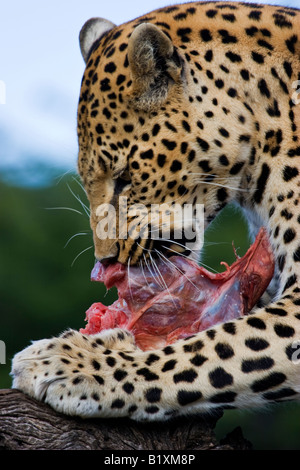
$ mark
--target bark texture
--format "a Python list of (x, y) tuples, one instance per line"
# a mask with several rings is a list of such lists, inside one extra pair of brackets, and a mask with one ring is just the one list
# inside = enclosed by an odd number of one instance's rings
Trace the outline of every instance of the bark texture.
[(221, 411), (212, 416), (189, 418), (182, 418), (172, 421), (161, 423), (140, 423), (127, 419), (83, 419), (65, 416), (56, 412), (48, 406), (35, 400), (16, 390), (11, 389), (5, 390), (0, 390), (0, 450), (118, 450), (127, 451), (150, 450), (184, 450), (188, 451), (203, 450), (251, 450), (251, 444), (243, 437), (241, 429), (237, 428), (219, 443), (216, 439), (214, 432), (215, 425), (222, 415)]

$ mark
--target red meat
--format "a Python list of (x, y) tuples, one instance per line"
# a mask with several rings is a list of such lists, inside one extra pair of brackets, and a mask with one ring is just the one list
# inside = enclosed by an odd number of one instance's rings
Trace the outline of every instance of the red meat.
[(132, 331), (139, 347), (144, 350), (160, 348), (175, 341), (212, 327), (216, 324), (225, 322), (246, 314), (250, 311), (264, 292), (273, 276), (274, 268), (274, 259), (265, 229), (261, 229), (254, 243), (243, 257), (238, 259), (229, 267), (225, 262), (226, 271), (214, 274), (199, 266), (194, 261), (178, 256), (172, 256), (169, 260), (161, 258), (155, 260), (155, 264), (142, 267), (128, 267), (118, 263), (106, 266), (97, 262), (92, 272), (91, 279), (105, 284), (108, 289), (117, 286), (119, 298), (110, 306), (105, 306), (101, 303), (94, 303), (86, 313), (87, 326), (80, 331), (85, 334), (94, 334), (106, 329), (120, 327)]

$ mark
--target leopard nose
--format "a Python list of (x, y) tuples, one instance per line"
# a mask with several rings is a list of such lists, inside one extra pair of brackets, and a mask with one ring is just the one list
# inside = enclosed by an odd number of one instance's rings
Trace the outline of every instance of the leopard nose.
[(99, 243), (99, 241), (96, 237), (94, 238), (95, 242), (95, 249), (94, 253), (96, 260), (106, 265), (111, 264), (117, 262), (119, 256), (120, 250), (120, 246), (118, 242), (117, 241), (112, 245), (111, 241), (109, 238), (106, 242), (104, 239), (103, 243)]
[(97, 258), (97, 262), (98, 260), (101, 264), (106, 266), (110, 264), (116, 263), (118, 259), (118, 255), (110, 255), (112, 256), (108, 256), (101, 258)]

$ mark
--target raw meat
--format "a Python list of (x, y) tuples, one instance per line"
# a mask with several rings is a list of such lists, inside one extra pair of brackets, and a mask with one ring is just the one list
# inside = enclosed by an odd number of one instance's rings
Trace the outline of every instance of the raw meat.
[(160, 348), (213, 326), (221, 322), (225, 322), (246, 314), (250, 311), (264, 292), (273, 276), (274, 268), (274, 258), (270, 247), (266, 230), (262, 228), (253, 244), (242, 258), (238, 258), (230, 267), (225, 262), (226, 271), (214, 274), (199, 266), (193, 261), (180, 256), (156, 259), (154, 264), (149, 263), (143, 267), (128, 267), (118, 263), (106, 266), (97, 261), (90, 278), (94, 281), (103, 282), (108, 289), (117, 286), (119, 298), (110, 306), (105, 306), (101, 303), (94, 303), (86, 313), (87, 328), (79, 330), (85, 334), (95, 334), (105, 329), (120, 327), (132, 331), (139, 347), (144, 350)]

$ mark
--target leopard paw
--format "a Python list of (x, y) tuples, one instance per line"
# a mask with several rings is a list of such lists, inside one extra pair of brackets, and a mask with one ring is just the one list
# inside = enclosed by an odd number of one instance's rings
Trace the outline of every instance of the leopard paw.
[(57, 338), (47, 339), (36, 341), (22, 351), (15, 355), (12, 366), (13, 387), (22, 391), (32, 397), (49, 404), (57, 411), (71, 415), (78, 415), (84, 417), (106, 416), (102, 398), (105, 394), (106, 375), (104, 362), (107, 357), (107, 351), (113, 350), (116, 355), (120, 351), (133, 352), (136, 348), (133, 338), (129, 332), (119, 330), (108, 330), (104, 333), (87, 336), (73, 330), (69, 330)]

